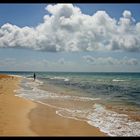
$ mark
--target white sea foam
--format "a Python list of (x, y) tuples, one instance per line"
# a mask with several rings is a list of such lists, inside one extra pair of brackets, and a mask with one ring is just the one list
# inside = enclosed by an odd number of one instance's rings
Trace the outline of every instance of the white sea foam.
[(58, 77), (53, 77), (49, 79), (56, 79), (60, 80), (69, 81), (69, 79), (64, 77), (60, 77), (56, 76)]
[(16, 75), (12, 74), (14, 75), (10, 74), (8, 75), (21, 78), (25, 78), (26, 77), (20, 75)]
[(96, 98), (84, 97), (77, 96), (63, 95), (53, 94), (53, 96), (52, 94), (50, 98), (57, 99), (57, 98), (61, 100), (62, 99), (66, 99), (64, 100), (68, 99), (66, 100), (80, 101), (91, 101), (100, 100), (100, 98)]
[(27, 80), (24, 84), (25, 86), (35, 88), (38, 86), (43, 84), (43, 82), (39, 80), (36, 79), (34, 82), (32, 79), (28, 78), (28, 83)]
[(88, 120), (88, 122), (89, 124), (97, 127), (101, 129), (100, 130), (110, 135), (111, 136), (140, 136), (140, 122), (135, 122), (131, 120), (129, 120), (127, 115), (123, 114), (119, 114), (113, 111), (108, 110), (104, 107), (98, 104), (95, 104), (94, 107), (94, 109), (90, 115), (88, 115), (89, 122)]
[(114, 82), (125, 81), (127, 80), (117, 79), (113, 79), (112, 81)]
[[(84, 114), (83, 111), (78, 112), (80, 111), (79, 110), (75, 110), (66, 109), (62, 110), (57, 110), (56, 113), (57, 114), (62, 117), (73, 119), (83, 121), (87, 121), (87, 119), (86, 119)], [(78, 115), (78, 113), (79, 113), (79, 114)]]

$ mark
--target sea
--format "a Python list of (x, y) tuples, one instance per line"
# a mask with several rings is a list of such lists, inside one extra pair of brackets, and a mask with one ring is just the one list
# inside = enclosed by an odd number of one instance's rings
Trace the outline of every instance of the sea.
[(81, 121), (85, 121), (90, 125), (99, 128), (103, 132), (110, 136), (140, 136), (140, 73), (129, 73), (121, 72), (123, 73), (101, 72), (41, 72), (36, 72), (37, 79), (34, 82), (33, 77), (33, 72), (0, 72), (3, 73), (12, 75), (21, 76), (22, 80), (20, 84), (20, 89), (15, 90), (17, 96), (28, 99), (41, 104), (56, 108), (56, 113), (62, 117), (79, 120)]

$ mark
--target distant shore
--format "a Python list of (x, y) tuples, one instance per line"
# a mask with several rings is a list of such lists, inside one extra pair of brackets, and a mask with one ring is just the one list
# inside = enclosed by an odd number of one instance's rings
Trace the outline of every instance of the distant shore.
[(2, 74), (1, 76), (0, 74), (0, 136), (107, 136), (107, 134), (103, 133), (98, 128), (91, 126), (85, 122), (71, 119), (62, 117), (58, 115), (55, 113), (55, 109), (48, 106), (43, 105), (15, 96), (14, 90), (18, 89), (21, 78), (15, 76), (11, 76)]

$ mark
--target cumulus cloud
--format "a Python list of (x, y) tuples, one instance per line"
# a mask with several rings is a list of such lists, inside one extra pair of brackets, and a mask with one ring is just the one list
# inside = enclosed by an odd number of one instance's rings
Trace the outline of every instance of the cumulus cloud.
[(105, 65), (137, 65), (138, 64), (138, 60), (134, 58), (129, 58), (125, 56), (121, 59), (117, 59), (112, 57), (95, 57), (88, 55), (82, 57), (86, 60), (87, 63), (92, 64), (99, 65), (97, 64), (102, 65), (100, 64)]
[(8, 47), (15, 48), (26, 48), (43, 51), (57, 52), (62, 51), (70, 52), (77, 51), (82, 51), (111, 50), (136, 51), (140, 51), (140, 22), (135, 23), (135, 21), (131, 12), (132, 11), (125, 10), (122, 15), (118, 21), (114, 18), (110, 17), (106, 11), (98, 11), (92, 15), (88, 15), (83, 13), (80, 9), (72, 4), (56, 4), (54, 5), (48, 5), (45, 9), (50, 13), (43, 16), (44, 21), (35, 27), (19, 27), (15, 25), (8, 23), (5, 24), (0, 27), (0, 47), (4, 48)]
[(130, 11), (126, 10), (123, 12), (123, 17), (127, 18), (131, 18), (132, 15)]
[(95, 62), (95, 58), (89, 55), (85, 56), (82, 57), (89, 63), (94, 63)]

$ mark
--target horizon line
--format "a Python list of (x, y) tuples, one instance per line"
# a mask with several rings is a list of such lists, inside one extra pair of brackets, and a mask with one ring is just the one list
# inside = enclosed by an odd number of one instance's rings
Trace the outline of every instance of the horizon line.
[(115, 72), (109, 71), (102, 72), (104, 71), (101, 72), (97, 71), (99, 72), (95, 71), (96, 72), (90, 71), (92, 72), (88, 71), (87, 72), (85, 71), (9, 71), (5, 70), (7, 71), (1, 71), (0, 69), (0, 73), (9, 72), (37, 72), (35, 73), (41, 72), (45, 72), (52, 73), (50, 72), (55, 73), (53, 72), (60, 73), (140, 73), (140, 72), (135, 72), (137, 71), (131, 72), (129, 72), (127, 71), (128, 72), (122, 71)]

